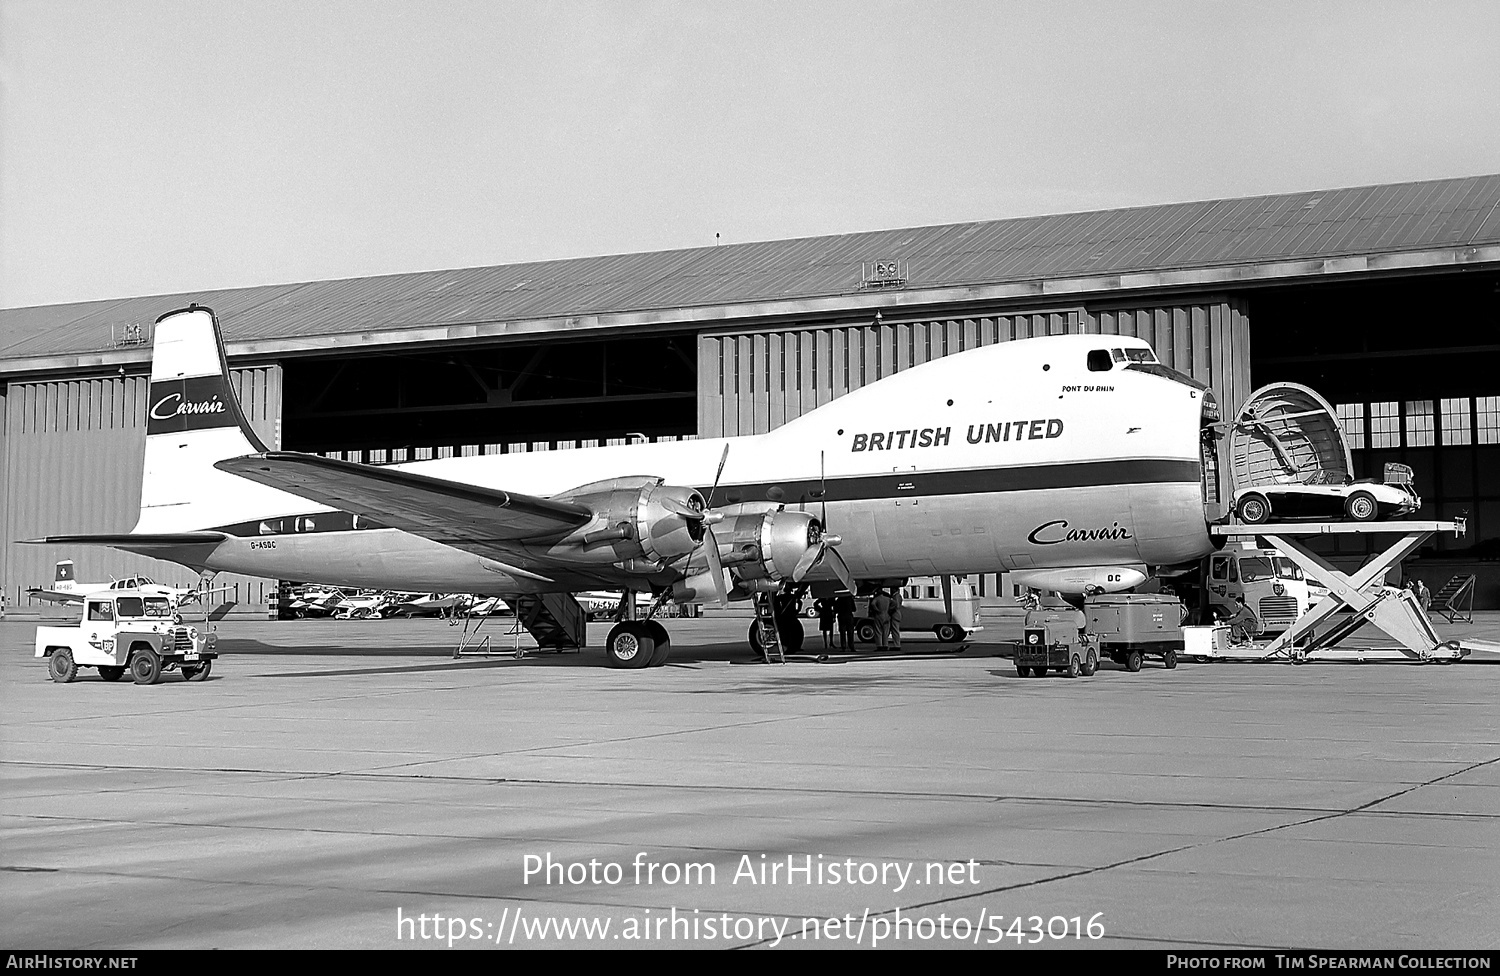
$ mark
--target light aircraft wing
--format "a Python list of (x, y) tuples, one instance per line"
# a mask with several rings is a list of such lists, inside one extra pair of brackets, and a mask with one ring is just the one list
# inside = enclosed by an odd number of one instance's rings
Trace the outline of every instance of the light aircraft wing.
[(555, 538), (592, 521), (593, 511), (585, 505), (465, 484), (389, 468), (375, 467), (292, 452), (270, 452), (218, 461), (215, 467), (243, 478), (286, 491), (342, 511), (358, 513), (384, 524), (465, 550), (487, 554), (502, 553), (522, 542)]
[(58, 591), (34, 587), (26, 590), (27, 595), (58, 603), (82, 603), (86, 595), (80, 592)]

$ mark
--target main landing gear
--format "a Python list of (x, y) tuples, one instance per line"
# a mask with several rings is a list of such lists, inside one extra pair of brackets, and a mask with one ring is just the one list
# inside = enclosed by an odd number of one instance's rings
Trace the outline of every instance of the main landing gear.
[(628, 620), (615, 624), (605, 641), (605, 654), (609, 667), (627, 669), (638, 669), (664, 665), (670, 654), (670, 636), (664, 627), (655, 620)]

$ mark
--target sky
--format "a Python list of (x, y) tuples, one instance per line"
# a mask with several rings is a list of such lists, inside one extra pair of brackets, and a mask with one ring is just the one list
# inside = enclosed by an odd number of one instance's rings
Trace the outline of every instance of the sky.
[(0, 0), (0, 308), (665, 249), (1500, 172), (1500, 3), (1479, 2), (1328, 2), (839, 0)]

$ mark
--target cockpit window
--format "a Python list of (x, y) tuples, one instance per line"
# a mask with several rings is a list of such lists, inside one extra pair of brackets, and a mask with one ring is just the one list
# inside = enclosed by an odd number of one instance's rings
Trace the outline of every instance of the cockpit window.
[(1123, 349), (1116, 348), (1112, 350), (1112, 357), (1115, 362), (1126, 362), (1127, 360)]
[(1088, 353), (1087, 360), (1087, 367), (1089, 371), (1109, 371), (1112, 367), (1112, 361), (1109, 350), (1093, 350)]
[(1152, 351), (1148, 348), (1135, 347), (1133, 348), (1128, 348), (1124, 350), (1126, 357), (1130, 362), (1153, 363), (1157, 361)]

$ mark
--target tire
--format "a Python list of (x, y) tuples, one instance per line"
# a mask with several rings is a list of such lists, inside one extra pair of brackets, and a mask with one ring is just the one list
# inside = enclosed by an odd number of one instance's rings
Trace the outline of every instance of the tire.
[(1378, 504), (1372, 495), (1365, 491), (1359, 491), (1350, 495), (1345, 504), (1345, 512), (1350, 519), (1357, 522), (1367, 522), (1374, 521), (1379, 513)]
[(957, 643), (963, 640), (967, 635), (965, 629), (955, 624), (948, 623), (936, 625), (934, 631), (939, 641), (945, 643)]
[(212, 659), (203, 661), (198, 665), (185, 665), (180, 668), (186, 681), (205, 681), (211, 672), (212, 666)]
[(805, 632), (800, 619), (794, 616), (790, 616), (777, 621), (778, 633), (781, 641), (784, 654), (797, 654), (801, 652), (805, 638)]
[(606, 639), (605, 652), (608, 665), (613, 668), (628, 669), (641, 669), (649, 666), (655, 653), (655, 643), (643, 626), (634, 621), (624, 621), (613, 627)]
[(670, 635), (664, 626), (653, 619), (645, 624), (648, 634), (655, 642), (655, 650), (647, 667), (657, 667), (665, 665), (670, 655)]
[(130, 662), (130, 669), (134, 682), (139, 685), (151, 685), (157, 683), (161, 674), (161, 661), (154, 651), (148, 648), (135, 652), (132, 656)]
[(874, 643), (878, 636), (874, 621), (867, 618), (863, 618), (856, 621), (855, 628), (855, 638), (858, 643)]
[(102, 680), (108, 682), (118, 681), (124, 674), (126, 669), (124, 667), (112, 666), (99, 666), (97, 670)]
[(1022, 678), (1030, 677), (1031, 668), (1017, 664), (1016, 667), (1017, 675)]
[(1165, 668), (1170, 670), (1176, 668), (1178, 664), (1178, 656), (1176, 651), (1170, 649), (1163, 653), (1163, 661)]
[(1132, 673), (1139, 672), (1142, 667), (1142, 655), (1140, 651), (1136, 650), (1129, 650), (1125, 656), (1124, 665), (1127, 671)]
[(1238, 513), (1241, 521), (1247, 524), (1262, 524), (1269, 521), (1271, 517), (1271, 507), (1269, 501), (1264, 495), (1257, 493), (1251, 493), (1242, 498), (1238, 507)]
[(1069, 656), (1066, 672), (1067, 677), (1072, 678), (1076, 678), (1083, 674), (1083, 665), (1082, 660), (1079, 654), (1074, 653)]
[(1048, 669), (1046, 666), (1036, 666), (1032, 668), (1032, 675), (1038, 678), (1045, 677), (1047, 673)]
[(1084, 663), (1083, 674), (1087, 677), (1091, 677), (1097, 672), (1098, 666), (1098, 660), (1097, 653), (1091, 649), (1088, 653)]
[(69, 649), (55, 650), (49, 659), (49, 673), (52, 680), (57, 683), (71, 683), (76, 677), (78, 668)]

